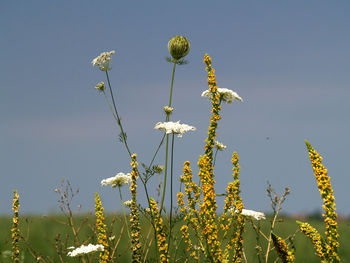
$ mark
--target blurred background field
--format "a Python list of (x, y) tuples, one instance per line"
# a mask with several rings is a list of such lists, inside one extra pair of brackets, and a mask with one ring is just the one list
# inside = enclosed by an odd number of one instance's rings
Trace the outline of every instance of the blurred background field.
[[(52, 259), (52, 262), (59, 262), (59, 260), (55, 245), (58, 238), (65, 244), (62, 247), (58, 246), (58, 249), (63, 249), (65, 256), (67, 247), (74, 246), (71, 229), (61, 223), (68, 221), (63, 215), (49, 215), (45, 216), (33, 215), (21, 215), (20, 220), (21, 230), (23, 231), (23, 235), (27, 238), (28, 244), (38, 255), (43, 255)], [(130, 262), (129, 253), (125, 252), (128, 247), (127, 242), (128, 239), (126, 231), (122, 229), (123, 223), (122, 215), (116, 214), (107, 214), (107, 225), (109, 226), (114, 219), (113, 230), (109, 236), (115, 236), (115, 244), (118, 240), (122, 231), (123, 233), (118, 246), (117, 253), (119, 256), (116, 262)], [(296, 262), (309, 262), (307, 263), (319, 262), (319, 258), (315, 254), (310, 240), (305, 237), (302, 233), (298, 232), (295, 236), (294, 244), (296, 249)], [(1, 262), (12, 262), (4, 257), (4, 251), (11, 250), (11, 234), (12, 218), (4, 216), (0, 217), (0, 240)], [(350, 241), (350, 219), (344, 219), (339, 221), (340, 247), (339, 254), (342, 262), (350, 262), (350, 250), (347, 248)], [(96, 243), (95, 239), (89, 239), (92, 235), (96, 217), (92, 214), (82, 214), (74, 217), (77, 227), (82, 221), (84, 223), (79, 234), (80, 240), (89, 243)], [(245, 251), (248, 262), (258, 262), (255, 251), (256, 243), (256, 236), (251, 226), (247, 222), (247, 229), (244, 235)], [(294, 234), (297, 229), (296, 219), (289, 217), (281, 217), (279, 222), (276, 227), (274, 232), (284, 238)], [(324, 231), (324, 224), (321, 218), (314, 217), (299, 218), (298, 220), (307, 221), (318, 229), (322, 234)], [(24, 254), (25, 262), (37, 262), (27, 250), (21, 250)], [(266, 234), (270, 223), (268, 216), (266, 220), (261, 221), (261, 229)], [(146, 221), (142, 220), (143, 237), (146, 237), (150, 228)], [(276, 258), (275, 252), (271, 252), (269, 262), (274, 262)], [(76, 262), (76, 259), (66, 257), (63, 262)], [(179, 253), (184, 248), (180, 245)], [(150, 251), (150, 258), (152, 258), (152, 248)]]

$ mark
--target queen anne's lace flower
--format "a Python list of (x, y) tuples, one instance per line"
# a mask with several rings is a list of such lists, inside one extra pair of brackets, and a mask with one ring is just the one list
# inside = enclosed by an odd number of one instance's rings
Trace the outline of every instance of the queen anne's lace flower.
[[(218, 88), (217, 91), (220, 95), (221, 100), (229, 104), (230, 103), (231, 103), (235, 100), (243, 101), (243, 99), (235, 92), (229, 89), (223, 88)], [(201, 96), (204, 97), (208, 97), (210, 100), (212, 95), (211, 93), (208, 88), (208, 90), (204, 91)]]
[(163, 130), (167, 133), (165, 134), (169, 134), (173, 133), (178, 135), (178, 137), (182, 137), (183, 134), (191, 130), (195, 130), (196, 128), (192, 126), (185, 124), (180, 124), (180, 121), (174, 122), (168, 121), (170, 122), (159, 122), (155, 125), (155, 129), (162, 130)]
[[(243, 209), (242, 210), (241, 214), (245, 216), (253, 218), (257, 220), (266, 219), (265, 214), (261, 212), (257, 212), (253, 210)], [(239, 213), (239, 211), (235, 209), (234, 211), (236, 211), (233, 213)], [(231, 211), (232, 211), (232, 209), (228, 210)]]
[[(75, 249), (67, 254), (68, 256), (73, 257), (80, 256), (84, 254), (87, 254), (98, 251), (104, 251), (104, 246), (100, 244), (96, 245), (90, 244), (86, 246), (84, 245), (83, 245)], [(72, 247), (68, 248), (71, 249)]]
[(102, 72), (103, 71), (111, 70), (110, 62), (111, 58), (111, 55), (115, 54), (115, 52), (113, 49), (112, 51), (106, 52), (101, 53), (99, 56), (92, 60), (93, 67), (94, 66), (98, 66)]
[(119, 187), (127, 184), (130, 183), (131, 180), (130, 173), (126, 174), (122, 173), (118, 173), (116, 176), (105, 179), (104, 178), (101, 182), (101, 186), (111, 186), (114, 188), (118, 186)]
[(242, 215), (244, 215), (248, 217), (251, 217), (257, 220), (266, 219), (265, 216), (265, 214), (261, 212), (257, 212), (252, 210), (242, 209)]

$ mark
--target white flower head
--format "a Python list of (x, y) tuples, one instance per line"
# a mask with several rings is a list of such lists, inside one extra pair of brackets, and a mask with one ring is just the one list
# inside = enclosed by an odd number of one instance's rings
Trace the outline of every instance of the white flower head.
[(259, 212), (252, 210), (243, 209), (242, 211), (242, 215), (253, 218), (257, 220), (266, 219), (265, 214), (261, 212)]
[[(73, 257), (80, 256), (86, 254), (88, 254), (94, 252), (100, 251), (104, 251), (104, 246), (100, 244), (95, 245), (91, 244), (87, 245), (88, 246), (83, 245), (77, 248), (70, 252), (68, 252), (67, 256)], [(71, 249), (71, 248), (72, 247), (68, 248)]]
[(162, 130), (163, 130), (167, 133), (165, 134), (172, 134), (170, 133), (176, 134), (179, 136), (177, 137), (182, 137), (183, 134), (189, 131), (197, 129), (195, 127), (185, 124), (180, 124), (180, 121), (174, 122), (168, 121), (170, 122), (159, 122), (155, 125), (155, 129)]
[[(229, 89), (223, 88), (218, 88), (217, 91), (220, 95), (221, 100), (229, 104), (233, 102), (235, 100), (241, 101), (242, 102), (243, 100), (237, 93)], [(212, 96), (212, 95), (210, 91), (209, 92), (209, 88), (208, 90), (204, 91), (201, 96), (204, 97), (208, 97), (210, 100)]]
[(101, 182), (101, 186), (111, 186), (114, 188), (118, 186), (119, 187), (127, 184), (130, 183), (131, 179), (130, 173), (126, 174), (122, 173), (118, 173), (116, 176), (105, 179), (104, 178)]
[(101, 53), (99, 56), (92, 60), (92, 62), (93, 66), (97, 66), (99, 67), (101, 71), (106, 71), (111, 70), (110, 62), (111, 58), (111, 55), (115, 54), (115, 52), (113, 49), (112, 51), (106, 52)]
[(217, 149), (222, 151), (223, 150), (227, 148), (227, 146), (222, 143), (220, 143), (220, 142), (215, 140), (214, 143), (215, 148), (217, 148)]

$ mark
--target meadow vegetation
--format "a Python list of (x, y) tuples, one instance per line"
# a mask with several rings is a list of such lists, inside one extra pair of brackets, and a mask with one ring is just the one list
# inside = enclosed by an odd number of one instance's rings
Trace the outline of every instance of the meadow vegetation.
[[(323, 166), (320, 154), (306, 140), (306, 147), (323, 204), (322, 220), (311, 220), (303, 221), (281, 216), (280, 211), (290, 191), (287, 186), (281, 194), (277, 192), (268, 184), (267, 195), (271, 203), (271, 214), (267, 216), (261, 212), (247, 209), (241, 196), (239, 155), (236, 151), (232, 155), (232, 179), (222, 194), (218, 194), (215, 185), (215, 164), (219, 151), (225, 150), (226, 146), (217, 140), (217, 130), (221, 116), (222, 106), (244, 100), (235, 92), (225, 88), (219, 88), (211, 57), (205, 53), (203, 62), (207, 73), (208, 89), (202, 93), (202, 97), (209, 99), (211, 109), (207, 136), (204, 140), (204, 149), (196, 164), (185, 161), (183, 167), (183, 174), (178, 178), (174, 178), (174, 146), (185, 133), (196, 130), (192, 125), (171, 121), (171, 114), (175, 109), (172, 104), (176, 67), (188, 63), (185, 59), (190, 50), (190, 43), (186, 37), (176, 35), (168, 43), (170, 57), (166, 59), (172, 66), (169, 101), (164, 107), (164, 122), (155, 123), (155, 128), (161, 132), (160, 140), (154, 153), (150, 153), (148, 164), (138, 162), (138, 156), (130, 148), (110, 80), (111, 60), (116, 51), (103, 52), (92, 61), (93, 66), (98, 67), (105, 76), (107, 82), (100, 81), (95, 87), (104, 97), (120, 132), (119, 138), (130, 160), (130, 173), (120, 173), (101, 181), (102, 186), (115, 188), (118, 192), (123, 210), (121, 214), (105, 214), (99, 193), (95, 193), (95, 212), (86, 215), (76, 214), (71, 208), (71, 202), (77, 193), (67, 180), (63, 181), (60, 188), (56, 189), (62, 214), (44, 217), (20, 215), (20, 193), (14, 190), (13, 203), (13, 217), (0, 220), (2, 236), (0, 247), (2, 262), (211, 262), (339, 262), (350, 258), (350, 252), (340, 244), (347, 244), (346, 239), (349, 235), (348, 222), (338, 223), (333, 192), (327, 169)], [(149, 186), (158, 178), (157, 196), (150, 195)], [(121, 187), (129, 186), (131, 200), (124, 201)], [(224, 207), (219, 209), (216, 198), (220, 195), (224, 197)], [(147, 204), (143, 208), (138, 199), (141, 194), (145, 196)], [(163, 147), (165, 155), (160, 164), (155, 164)], [(179, 180), (181, 185), (180, 192), (174, 192), (174, 182)], [(169, 203), (165, 202), (165, 195), (169, 196)]]

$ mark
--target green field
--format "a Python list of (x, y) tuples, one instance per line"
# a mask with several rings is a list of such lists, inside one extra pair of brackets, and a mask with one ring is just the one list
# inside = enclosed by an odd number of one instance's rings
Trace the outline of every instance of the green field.
[[(27, 246), (22, 241), (22, 250), (24, 253), (25, 262), (37, 262), (25, 247), (29, 246), (34, 254), (49, 257), (51, 262), (60, 262), (58, 256), (57, 250), (63, 249), (62, 255), (66, 254), (66, 248), (73, 245), (72, 233), (69, 227), (65, 226), (62, 222), (68, 222), (64, 216), (22, 216), (20, 218), (21, 231), (27, 240)], [(306, 262), (311, 263), (316, 262), (320, 262), (318, 258), (315, 254), (311, 242), (301, 233), (296, 233), (294, 244), (296, 249), (296, 262)], [(339, 254), (341, 258), (342, 262), (350, 262), (350, 250), (348, 249), (350, 238), (350, 220), (339, 222), (340, 246)], [(92, 237), (95, 217), (92, 215), (80, 215), (75, 217), (76, 227), (87, 218), (79, 234), (79, 238), (81, 242), (88, 240), (87, 243), (97, 243)], [(11, 249), (11, 235), (10, 231), (12, 223), (10, 217), (0, 217), (0, 251), (3, 252)], [(245, 251), (248, 262), (258, 262), (255, 252), (256, 242), (256, 236), (251, 226), (247, 224), (244, 240)], [(294, 219), (286, 218), (282, 218), (275, 228), (275, 233), (284, 238), (295, 233), (297, 226)], [(130, 257), (127, 245), (128, 236), (124, 231), (116, 252), (118, 256), (117, 262), (130, 262)], [(123, 218), (119, 215), (107, 214), (107, 225), (110, 225), (113, 219), (115, 220), (112, 231), (109, 235), (115, 237), (115, 243), (120, 236), (121, 229), (123, 225)], [(324, 227), (323, 221), (315, 219), (306, 220), (318, 229), (322, 234)], [(150, 226), (143, 220), (142, 224), (143, 236), (146, 237)], [(261, 229), (266, 233), (269, 226), (269, 221), (268, 219), (261, 222)], [(70, 258), (64, 256), (64, 262), (78, 262), (79, 260)], [(273, 262), (276, 258), (276, 253), (272, 251), (269, 262)], [(12, 262), (2, 256), (0, 262)], [(184, 247), (180, 244), (179, 252)], [(149, 254), (152, 255), (152, 249)], [(60, 242), (56, 242), (59, 238)]]

